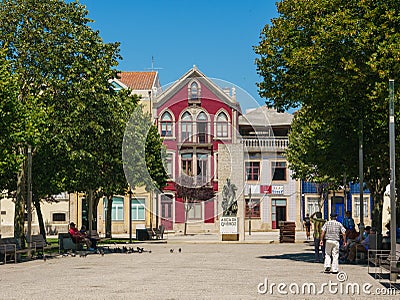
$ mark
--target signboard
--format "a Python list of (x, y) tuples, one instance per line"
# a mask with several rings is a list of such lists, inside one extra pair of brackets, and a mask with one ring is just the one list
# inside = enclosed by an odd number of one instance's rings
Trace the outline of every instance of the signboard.
[(275, 185), (273, 186), (272, 187), (272, 194), (282, 194), (284, 193), (284, 189), (283, 185)]
[(220, 233), (223, 234), (238, 234), (238, 218), (236, 217), (221, 217), (220, 220)]

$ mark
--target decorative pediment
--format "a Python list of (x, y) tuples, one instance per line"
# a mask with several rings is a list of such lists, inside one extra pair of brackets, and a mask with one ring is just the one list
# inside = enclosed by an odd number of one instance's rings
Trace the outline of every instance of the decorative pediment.
[(200, 100), (203, 96), (203, 92), (206, 88), (214, 94), (217, 99), (223, 102), (236, 110), (240, 110), (240, 105), (236, 102), (235, 95), (230, 96), (220, 87), (207, 77), (200, 71), (195, 66), (191, 69), (162, 93), (155, 99), (154, 107), (160, 107), (168, 101), (175, 95), (183, 89), (187, 92), (187, 97), (189, 104), (198, 105), (200, 104)]

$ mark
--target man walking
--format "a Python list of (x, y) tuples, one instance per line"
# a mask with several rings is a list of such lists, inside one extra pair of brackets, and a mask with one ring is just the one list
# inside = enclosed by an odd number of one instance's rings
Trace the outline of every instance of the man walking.
[[(346, 246), (346, 230), (342, 224), (337, 221), (337, 213), (330, 213), (331, 220), (325, 223), (322, 228), (321, 235), (320, 245), (323, 246), (323, 241), (326, 240), (325, 245), (325, 251), (324, 272), (328, 273), (332, 270), (333, 275), (338, 273), (339, 249), (340, 233), (344, 234), (343, 235), (343, 245)], [(332, 261), (330, 260), (332, 255)]]

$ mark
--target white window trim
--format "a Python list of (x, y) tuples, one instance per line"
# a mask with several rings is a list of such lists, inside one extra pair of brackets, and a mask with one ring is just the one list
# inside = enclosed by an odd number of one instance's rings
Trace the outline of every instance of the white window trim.
[[(144, 203), (142, 204), (131, 204), (131, 209), (133, 210), (135, 206), (136, 208), (136, 217), (132, 215), (134, 214), (132, 212), (131, 219), (132, 217), (131, 221), (145, 221), (146, 217), (146, 198), (144, 197), (134, 197), (136, 198), (131, 198), (131, 201), (138, 200), (144, 200)], [(138, 213), (140, 207), (143, 207), (144, 213), (143, 219), (140, 219)]]
[[(360, 216), (360, 195), (353, 195), (352, 199), (353, 203), (353, 211), (352, 213), (354, 218), (359, 218)], [(370, 197), (370, 195), (369, 194), (365, 194), (364, 196), (363, 194), (364, 202), (363, 200), (364, 208), (364, 218), (369, 218)], [(356, 200), (357, 198), (358, 200), (358, 201)]]
[[(224, 109), (219, 109), (214, 116), (214, 120), (213, 124), (214, 130), (214, 139), (225, 140), (230, 140), (232, 136), (232, 131), (231, 118), (228, 112)], [(227, 117), (228, 130), (228, 134), (227, 137), (219, 137), (217, 134), (217, 118), (220, 113), (224, 113)]]
[[(172, 140), (176, 139), (175, 133), (176, 129), (175, 131), (176, 122), (174, 114), (168, 109), (164, 109), (166, 110), (161, 111), (158, 124), (158, 128), (160, 136), (165, 140)], [(172, 121), (171, 126), (172, 124), (172, 135), (170, 136), (162, 136), (162, 126), (161, 128), (162, 122), (162, 116), (167, 112), (171, 115)]]
[(188, 97), (189, 103), (192, 99), (191, 95), (192, 97), (191, 88), (192, 84), (195, 83), (197, 84), (197, 99), (200, 100), (201, 98), (201, 86), (200, 82), (196, 79), (191, 79), (193, 80), (190, 80), (187, 87), (188, 91)]
[[(172, 158), (171, 163), (171, 177), (169, 177), (169, 180), (174, 180), (175, 178), (175, 172), (176, 168), (175, 170), (176, 157), (176, 153), (175, 151), (171, 151), (167, 150), (167, 155), (170, 154)], [(166, 169), (166, 173), (169, 173), (167, 171)], [(168, 175), (170, 174), (166, 174)]]

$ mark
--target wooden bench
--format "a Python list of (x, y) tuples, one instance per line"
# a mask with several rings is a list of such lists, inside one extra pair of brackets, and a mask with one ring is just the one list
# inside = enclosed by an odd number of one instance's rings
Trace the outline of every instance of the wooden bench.
[(92, 230), (88, 232), (88, 237), (92, 243), (92, 247), (95, 248), (97, 248), (97, 244), (100, 243), (110, 240), (110, 238), (100, 237), (97, 231), (98, 230)]
[(17, 263), (18, 258), (17, 255), (24, 253), (28, 253), (28, 249), (22, 249), (21, 247), (15, 238), (1, 238), (0, 241), (0, 254), (5, 257), (4, 258), (4, 264), (8, 263), (7, 262), (7, 257), (8, 255), (10, 260), (14, 259), (14, 263)]
[(160, 225), (159, 228), (146, 228), (148, 233), (149, 238), (152, 239), (154, 238), (159, 239), (163, 239), (163, 236), (165, 228), (163, 225)]
[(59, 233), (58, 235), (59, 249), (59, 253), (69, 251), (67, 250), (78, 251), (83, 250), (83, 244), (81, 243), (75, 243), (75, 241), (74, 241), (69, 233)]
[(164, 231), (165, 231), (165, 227), (164, 225), (160, 225), (158, 229), (155, 229), (156, 237), (156, 239), (163, 239)]
[(50, 243), (47, 243), (47, 242), (41, 234), (36, 234), (38, 235), (32, 235), (30, 241), (28, 236), (26, 237), (27, 243), (31, 243), (31, 247), (37, 254), (41, 252), (44, 256), (44, 252), (47, 250), (51, 250), (52, 248)]

